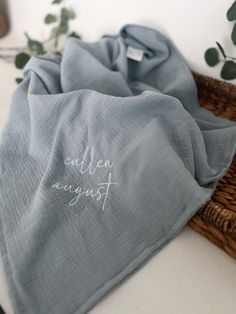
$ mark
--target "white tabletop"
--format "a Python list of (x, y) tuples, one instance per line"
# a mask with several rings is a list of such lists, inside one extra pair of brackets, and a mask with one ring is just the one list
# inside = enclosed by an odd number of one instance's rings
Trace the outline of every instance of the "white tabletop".
[[(185, 227), (178, 237), (176, 238), (150, 260), (137, 272), (125, 282), (100, 302), (91, 312), (91, 314), (209, 314), (236, 314), (236, 261), (229, 256), (196, 232), (192, 231), (189, 227)], [(0, 60), (0, 131), (3, 129), (6, 119), (10, 104), (10, 97), (16, 85), (14, 78), (20, 76), (20, 72), (14, 68), (13, 64), (7, 64)], [(9, 298), (5, 275), (0, 260), (0, 303), (8, 314), (13, 313)], [(13, 34), (11, 34), (4, 39), (0, 41), (0, 47), (12, 45), (16, 45), (17, 39)]]

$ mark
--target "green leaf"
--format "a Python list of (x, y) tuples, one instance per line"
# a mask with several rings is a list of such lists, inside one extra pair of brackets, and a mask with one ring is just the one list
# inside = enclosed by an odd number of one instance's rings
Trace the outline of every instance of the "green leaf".
[(53, 3), (51, 4), (59, 4), (64, 0), (55, 0), (51, 2)]
[(217, 45), (221, 53), (225, 60), (226, 56), (225, 52), (222, 46), (219, 42), (216, 42)]
[(231, 34), (231, 38), (235, 46), (236, 44), (236, 23), (235, 23)]
[(221, 71), (221, 77), (226, 80), (229, 80), (236, 79), (236, 64), (235, 62), (230, 60), (225, 62), (223, 67)]
[(16, 83), (19, 84), (23, 81), (23, 78), (15, 78)]
[(65, 17), (69, 19), (75, 19), (76, 15), (74, 11), (72, 9), (68, 9), (64, 7), (63, 7), (61, 11), (61, 16)]
[(44, 52), (43, 44), (38, 41), (34, 40), (29, 40), (28, 43), (28, 47), (31, 51), (36, 53), (37, 54), (43, 54)]
[(21, 69), (23, 69), (26, 64), (29, 60), (30, 59), (30, 55), (26, 53), (22, 52), (20, 53), (18, 53), (15, 58), (15, 64), (16, 68)]
[(228, 9), (227, 14), (227, 18), (229, 21), (233, 21), (236, 20), (236, 2), (235, 0), (229, 9)]
[(68, 32), (69, 30), (69, 21), (70, 19), (74, 19), (76, 15), (75, 15), (74, 11), (68, 9), (64, 7), (61, 10), (60, 18), (60, 22), (58, 30), (59, 35), (60, 34), (64, 34)]
[(38, 55), (43, 54), (45, 53), (44, 48), (42, 43), (36, 40), (31, 39), (27, 33), (25, 31), (25, 36), (27, 37), (28, 41), (28, 47), (30, 51), (34, 54)]
[(53, 23), (57, 21), (57, 16), (52, 14), (47, 14), (45, 17), (44, 22), (47, 24)]
[(71, 33), (70, 33), (68, 37), (73, 37), (79, 39), (81, 39), (81, 37), (78, 33), (74, 32), (73, 32)]
[(205, 53), (204, 58), (205, 56), (206, 63), (210, 66), (214, 66), (219, 63), (219, 56), (218, 52), (216, 48), (209, 48)]

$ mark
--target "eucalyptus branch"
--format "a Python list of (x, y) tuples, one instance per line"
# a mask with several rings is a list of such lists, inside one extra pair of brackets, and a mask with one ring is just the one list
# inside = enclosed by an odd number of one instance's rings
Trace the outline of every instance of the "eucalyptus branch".
[[(220, 63), (221, 62), (223, 62), (223, 66), (220, 74), (223, 79), (228, 80), (236, 79), (236, 57), (227, 55), (224, 48), (223, 47), (219, 42), (216, 42), (217, 48), (213, 47), (210, 48), (206, 50), (204, 57), (207, 64), (212, 67)], [(234, 1), (230, 8), (228, 10), (226, 15), (229, 22), (234, 22), (233, 28), (231, 34), (231, 39), (233, 44), (236, 45), (236, 1)], [(223, 56), (223, 60), (219, 58), (221, 54)]]
[[(54, 25), (48, 38), (42, 41), (36, 40), (31, 38), (28, 32), (24, 32), (26, 39), (27, 43), (25, 47), (0, 47), (0, 59), (1, 59), (7, 62), (14, 62), (16, 67), (22, 70), (26, 64), (32, 56), (42, 55), (46, 53), (45, 45), (52, 42), (54, 50), (52, 51), (55, 53), (62, 53), (63, 49), (58, 50), (58, 46), (59, 40), (62, 35), (65, 37), (72, 37), (81, 38), (76, 32), (70, 30), (69, 24), (72, 19), (75, 19), (76, 15), (72, 9), (60, 6), (63, 0), (52, 0), (51, 5), (59, 5), (58, 15), (49, 13), (44, 17), (44, 23), (48, 25)], [(20, 78), (15, 79), (19, 83), (22, 79)], [(11, 51), (12, 55), (9, 54)]]

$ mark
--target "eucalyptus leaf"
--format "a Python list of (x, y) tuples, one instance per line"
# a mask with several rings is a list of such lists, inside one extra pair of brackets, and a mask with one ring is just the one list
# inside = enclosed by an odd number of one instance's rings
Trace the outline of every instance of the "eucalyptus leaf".
[(21, 69), (23, 69), (26, 64), (29, 60), (30, 59), (30, 55), (24, 52), (20, 52), (22, 53), (18, 53), (15, 58), (15, 64), (16, 68)]
[(23, 78), (15, 78), (16, 83), (19, 84), (23, 81)]
[(28, 42), (27, 44), (29, 49), (32, 53), (37, 55), (44, 54), (44, 48), (42, 43), (36, 40), (31, 39), (27, 33), (25, 31), (25, 33), (26, 38), (27, 36)]
[(225, 52), (222, 46), (219, 42), (216, 42), (217, 45), (221, 53), (225, 60), (226, 56)]
[(231, 38), (235, 46), (236, 44), (236, 23), (234, 23), (234, 26), (231, 34)]
[(227, 18), (229, 21), (233, 21), (236, 20), (236, 2), (235, 0), (229, 9), (228, 9), (227, 14)]
[(44, 21), (46, 24), (50, 24), (56, 22), (57, 20), (57, 16), (52, 14), (47, 14), (45, 17)]
[(53, 4), (59, 4), (64, 0), (53, 0), (52, 3)]
[(62, 8), (61, 11), (60, 22), (58, 30), (59, 35), (60, 33), (63, 34), (68, 32), (69, 27), (68, 22), (69, 24), (69, 18), (67, 13), (67, 9), (66, 8)]
[(225, 62), (221, 71), (221, 77), (226, 80), (229, 80), (236, 79), (236, 63), (234, 61), (230, 60)]
[(43, 54), (44, 52), (43, 44), (38, 41), (34, 40), (29, 40), (28, 44), (28, 48), (33, 52), (37, 53), (38, 54)]
[(219, 56), (218, 52), (216, 48), (209, 48), (205, 53), (205, 55), (204, 56), (206, 61), (209, 66), (214, 66), (219, 63), (220, 59), (219, 61)]
[(68, 9), (64, 7), (63, 7), (61, 11), (61, 16), (65, 17), (69, 19), (75, 19), (76, 15), (74, 11), (72, 9)]

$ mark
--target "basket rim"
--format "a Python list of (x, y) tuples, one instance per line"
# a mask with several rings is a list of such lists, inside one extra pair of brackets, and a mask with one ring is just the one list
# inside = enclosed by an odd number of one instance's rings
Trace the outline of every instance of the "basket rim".
[(236, 85), (233, 84), (227, 81), (220, 80), (197, 72), (195, 71), (191, 71), (196, 82), (198, 89), (199, 90), (205, 88), (215, 94), (221, 97), (225, 97), (229, 100), (232, 101), (236, 101)]

